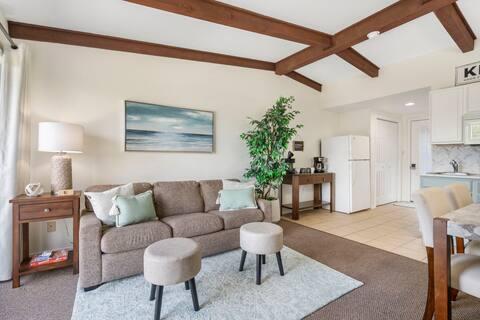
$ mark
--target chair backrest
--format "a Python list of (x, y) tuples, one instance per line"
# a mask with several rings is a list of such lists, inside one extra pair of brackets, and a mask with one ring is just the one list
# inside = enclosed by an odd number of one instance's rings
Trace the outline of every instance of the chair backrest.
[(459, 183), (454, 183), (456, 184), (451, 184), (445, 187), (447, 191), (451, 205), (455, 210), (464, 207), (473, 203), (472, 197), (471, 196), (470, 191), (466, 185)]
[(432, 187), (419, 190), (413, 194), (413, 199), (415, 203), (417, 215), (424, 243), (426, 247), (433, 247), (433, 219), (436, 217), (441, 216), (453, 210), (449, 200), (448, 195), (445, 189), (437, 187)]

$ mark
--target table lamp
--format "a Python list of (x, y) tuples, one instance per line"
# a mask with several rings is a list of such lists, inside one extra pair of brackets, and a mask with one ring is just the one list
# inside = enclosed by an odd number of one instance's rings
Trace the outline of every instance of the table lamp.
[(70, 194), (73, 192), (72, 181), (72, 163), (71, 158), (66, 154), (71, 153), (82, 153), (84, 128), (82, 126), (74, 124), (55, 122), (39, 122), (38, 146), (38, 150), (45, 152), (53, 152), (58, 153), (51, 157), (51, 192), (58, 195), (65, 194)]

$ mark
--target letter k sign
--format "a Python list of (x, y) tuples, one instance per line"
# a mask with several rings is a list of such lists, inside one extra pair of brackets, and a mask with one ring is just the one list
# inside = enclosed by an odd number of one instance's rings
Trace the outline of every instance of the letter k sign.
[[(464, 68), (464, 78), (467, 78), (472, 76), (476, 76), (477, 74), (475, 72), (475, 68), (476, 70), (477, 66), (472, 66), (474, 67), (470, 67)], [(480, 69), (480, 66), (478, 66), (479, 67)]]

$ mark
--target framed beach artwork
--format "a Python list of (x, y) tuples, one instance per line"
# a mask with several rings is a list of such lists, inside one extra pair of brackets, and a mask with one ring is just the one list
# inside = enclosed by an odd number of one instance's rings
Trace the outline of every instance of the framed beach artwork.
[(214, 112), (184, 108), (130, 101), (125, 101), (125, 151), (147, 151), (170, 152), (187, 152), (210, 153), (214, 152)]

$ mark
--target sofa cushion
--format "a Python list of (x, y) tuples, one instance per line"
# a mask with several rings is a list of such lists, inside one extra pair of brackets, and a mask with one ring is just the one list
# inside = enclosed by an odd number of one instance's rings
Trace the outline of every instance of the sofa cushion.
[(260, 222), (264, 220), (264, 216), (262, 211), (258, 209), (241, 209), (243, 210), (221, 211), (216, 210), (208, 212), (211, 214), (215, 214), (223, 219), (224, 225), (225, 230), (233, 229), (241, 227), (244, 224), (252, 222)]
[(219, 210), (219, 204), (216, 203), (218, 197), (218, 193), (222, 190), (223, 186), (222, 180), (202, 180), (204, 181), (199, 181), (201, 192), (204, 201), (205, 209), (205, 213), (213, 210)]
[[(109, 184), (111, 185), (94, 185), (86, 188), (85, 191), (88, 192), (103, 192), (110, 189), (121, 186), (121, 184), (113, 185)], [(149, 190), (152, 190), (152, 185), (149, 183), (141, 182), (139, 183), (133, 183), (134, 193), (135, 194), (139, 194)], [(88, 198), (86, 196), (85, 198), (85, 206), (88, 212), (89, 211), (93, 211), (93, 208)]]
[(175, 215), (192, 213), (204, 211), (204, 205), (202, 197), (200, 193), (200, 187), (198, 182), (194, 181), (173, 181), (171, 182), (156, 182), (154, 185), (154, 197), (157, 215), (161, 218)]
[(223, 181), (239, 182), (239, 179), (229, 179), (223, 180), (217, 179), (219, 180), (205, 180), (199, 181), (201, 192), (204, 201), (205, 213), (213, 210), (219, 210), (220, 205), (217, 202), (219, 192), (223, 189)]
[(193, 237), (207, 234), (212, 233), (223, 230), (223, 222), (221, 218), (217, 215), (208, 213), (193, 213), (189, 214), (185, 214), (166, 217), (160, 220), (168, 225), (172, 228), (173, 237)]
[(172, 235), (170, 227), (159, 221), (151, 221), (118, 228), (114, 227), (106, 229), (101, 239), (101, 251), (105, 253), (116, 253), (145, 248), (149, 245), (157, 241), (171, 237)]

